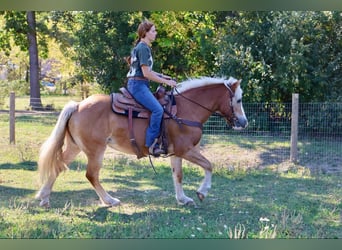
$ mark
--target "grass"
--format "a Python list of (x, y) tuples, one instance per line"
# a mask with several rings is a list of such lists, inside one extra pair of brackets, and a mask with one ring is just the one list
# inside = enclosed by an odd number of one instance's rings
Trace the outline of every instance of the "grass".
[[(81, 97), (77, 96), (61, 95), (42, 95), (41, 98), (42, 104), (44, 107), (48, 105), (56, 110), (61, 110), (66, 103), (71, 100), (76, 101), (80, 101)], [(16, 105), (16, 110), (29, 110), (30, 98), (29, 96), (16, 96), (16, 100), (15, 107)], [(5, 97), (4, 104), (2, 108), (0, 105), (0, 109), (4, 109), (8, 110), (9, 108), (9, 97)]]
[[(340, 174), (325, 174), (321, 172), (314, 172), (304, 166), (270, 161), (264, 168), (258, 168), (266, 154), (270, 155), (283, 145), (282, 140), (265, 143), (257, 139), (252, 143), (242, 139), (234, 139), (229, 145), (205, 143), (202, 146), (204, 154), (219, 164), (215, 163), (212, 187), (208, 197), (202, 203), (196, 200), (196, 191), (203, 177), (203, 172), (196, 166), (185, 162), (183, 187), (187, 195), (195, 199), (199, 207), (180, 206), (176, 204), (170, 168), (168, 159), (159, 159), (154, 161), (157, 171), (155, 175), (147, 159), (138, 160), (134, 158), (107, 150), (100, 177), (103, 185), (108, 192), (122, 201), (122, 206), (111, 208), (99, 206), (98, 198), (85, 176), (86, 161), (82, 154), (71, 165), (69, 170), (57, 179), (51, 197), (51, 209), (40, 208), (34, 198), (35, 193), (38, 189), (36, 165), (39, 147), (50, 132), (57, 118), (53, 115), (45, 116), (17, 116), (17, 132), (16, 145), (8, 145), (8, 115), (0, 113), (0, 238), (109, 238), (113, 239), (146, 238), (226, 238), (342, 238), (342, 180)], [(260, 162), (249, 162), (248, 153), (252, 150), (259, 151)], [(239, 145), (241, 150), (226, 154), (232, 144)]]
[[(84, 177), (84, 163), (82, 159), (72, 165), (70, 170), (58, 178), (51, 196), (52, 208), (46, 210), (39, 207), (33, 197), (38, 187), (35, 182), (36, 172), (33, 166), (25, 167), (21, 164), (1, 164), (0, 238), (342, 238), (341, 225), (341, 178), (325, 175), (312, 177), (303, 172), (293, 170), (286, 173), (278, 173), (269, 170), (255, 171), (216, 169), (213, 178), (213, 187), (210, 194), (203, 203), (198, 203), (198, 208), (177, 205), (174, 198), (170, 169), (166, 164), (158, 162), (156, 167), (159, 174), (155, 175), (145, 160), (137, 161), (122, 157), (106, 159), (101, 175), (102, 183), (111, 194), (121, 199), (122, 203), (120, 207), (108, 208), (98, 206), (98, 198)], [(203, 174), (196, 168), (186, 165), (184, 187), (187, 194), (193, 196)]]

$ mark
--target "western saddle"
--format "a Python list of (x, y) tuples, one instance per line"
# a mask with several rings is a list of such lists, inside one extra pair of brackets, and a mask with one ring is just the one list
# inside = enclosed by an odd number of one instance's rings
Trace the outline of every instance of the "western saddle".
[[(114, 113), (127, 116), (128, 118), (128, 124), (130, 140), (138, 159), (144, 156), (141, 150), (137, 144), (135, 138), (133, 128), (133, 122), (134, 118), (149, 119), (151, 112), (145, 108), (145, 107), (138, 103), (125, 87), (120, 88), (121, 93), (112, 93), (111, 96), (112, 102), (111, 106)], [(168, 154), (167, 150), (168, 146), (167, 137), (165, 126), (164, 119), (175, 118), (177, 111), (177, 107), (173, 96), (171, 92), (166, 92), (166, 89), (160, 85), (157, 89), (154, 95), (164, 109), (164, 113), (159, 140), (159, 144), (161, 145), (165, 152), (165, 154)]]

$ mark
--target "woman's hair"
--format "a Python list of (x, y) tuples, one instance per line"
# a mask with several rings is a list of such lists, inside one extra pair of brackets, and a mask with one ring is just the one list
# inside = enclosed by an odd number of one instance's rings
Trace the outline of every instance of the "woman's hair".
[(140, 41), (141, 39), (145, 37), (146, 34), (152, 27), (155, 24), (150, 21), (146, 19), (147, 20), (145, 20), (139, 24), (137, 31), (138, 37), (136, 41), (135, 40), (135, 45), (137, 45)]
[[(146, 19), (140, 23), (138, 27), (137, 32), (138, 37), (134, 43), (135, 46), (140, 42), (142, 38), (144, 38), (146, 34), (154, 25), (152, 22)], [(132, 56), (127, 56), (129, 57), (124, 57), (124, 59), (130, 66), (131, 57)]]

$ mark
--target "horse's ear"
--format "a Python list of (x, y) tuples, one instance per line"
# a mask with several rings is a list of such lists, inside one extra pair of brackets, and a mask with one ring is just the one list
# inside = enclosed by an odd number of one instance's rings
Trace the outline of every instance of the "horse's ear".
[(241, 78), (240, 80), (236, 80), (231, 86), (232, 89), (235, 93), (235, 90), (239, 87), (242, 80)]
[(237, 80), (235, 84), (237, 89), (238, 86), (240, 86), (242, 79), (238, 79), (240, 80)]

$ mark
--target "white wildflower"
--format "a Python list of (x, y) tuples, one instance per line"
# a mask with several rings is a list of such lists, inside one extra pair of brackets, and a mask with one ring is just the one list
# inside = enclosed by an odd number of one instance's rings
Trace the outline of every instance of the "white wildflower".
[(262, 222), (269, 222), (270, 220), (266, 217), (260, 217), (259, 221)]

